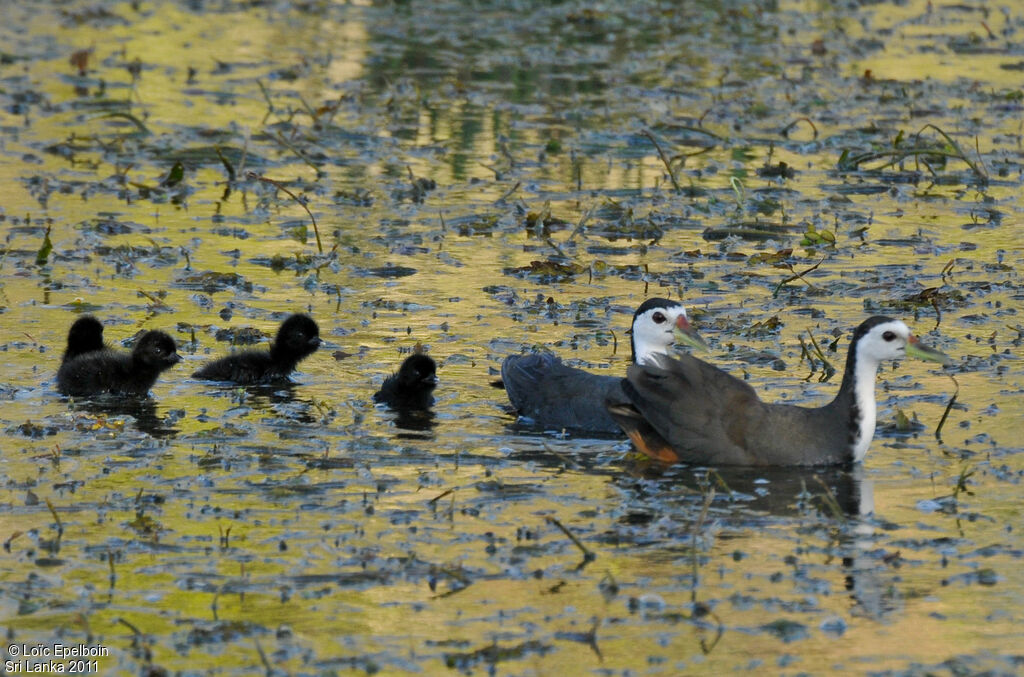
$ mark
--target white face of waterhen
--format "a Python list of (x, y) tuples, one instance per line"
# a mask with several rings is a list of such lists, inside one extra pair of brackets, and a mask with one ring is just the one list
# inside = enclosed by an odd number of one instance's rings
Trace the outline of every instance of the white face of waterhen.
[(851, 347), (852, 355), (854, 400), (860, 417), (858, 423), (859, 432), (853, 444), (853, 461), (862, 461), (867, 452), (874, 433), (876, 421), (875, 380), (880, 363), (887, 360), (898, 360), (910, 357), (947, 364), (951, 363), (950, 357), (921, 343), (910, 331), (906, 324), (899, 320), (888, 320), (872, 327), (857, 339)]
[(631, 329), (634, 361), (639, 364), (648, 364), (653, 356), (659, 354), (668, 354), (670, 346), (677, 343), (700, 349), (708, 349), (706, 344), (689, 322), (684, 305), (673, 302), (667, 302), (663, 305), (655, 305), (646, 308), (642, 306), (635, 315)]

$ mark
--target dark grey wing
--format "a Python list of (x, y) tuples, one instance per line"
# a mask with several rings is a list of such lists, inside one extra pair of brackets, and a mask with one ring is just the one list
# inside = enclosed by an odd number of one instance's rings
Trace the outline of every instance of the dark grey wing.
[[(671, 448), (680, 462), (732, 465), (759, 465), (756, 448), (751, 448), (751, 440), (755, 440), (763, 423), (764, 405), (749, 385), (717, 368), (689, 355), (680, 355), (678, 360), (661, 355), (651, 364), (644, 366), (636, 365), (630, 368), (623, 389), (629, 401), (646, 423), (648, 430), (635, 423), (636, 432), (626, 431), (635, 442), (638, 435), (653, 449)], [(651, 432), (657, 433), (658, 438), (652, 437)]]
[(547, 429), (567, 429), (592, 433), (617, 434), (621, 430), (603, 404), (613, 393), (622, 398), (620, 379), (616, 377), (594, 374), (565, 365), (559, 358), (549, 354), (531, 354), (505, 358), (501, 370), (502, 380), (511, 404), (525, 420), (533, 425)]
[[(830, 413), (831, 405), (817, 409), (763, 403), (748, 384), (716, 367), (689, 355), (680, 355), (678, 359), (659, 356), (653, 366), (630, 368), (623, 390), (650, 430), (644, 441), (655, 453), (669, 446), (679, 461), (715, 465), (823, 465), (848, 461), (848, 442), (841, 423)], [(639, 431), (629, 435), (634, 439), (644, 430), (638, 423), (633, 425)]]

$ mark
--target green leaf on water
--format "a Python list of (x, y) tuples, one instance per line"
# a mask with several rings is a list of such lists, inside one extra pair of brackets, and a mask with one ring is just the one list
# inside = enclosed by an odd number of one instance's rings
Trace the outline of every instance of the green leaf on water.
[(746, 162), (755, 158), (755, 154), (751, 148), (746, 146), (741, 146), (732, 148), (731, 153), (731, 159), (738, 162)]
[(800, 242), (801, 246), (808, 247), (820, 245), (827, 245), (834, 246), (836, 241), (835, 235), (831, 231), (825, 230), (818, 232), (813, 224), (809, 224), (807, 229), (803, 236), (803, 238)]
[(901, 409), (897, 408), (895, 418), (895, 426), (898, 431), (911, 431), (914, 427), (910, 419)]
[(747, 260), (748, 265), (763, 264), (768, 264), (775, 265), (785, 262), (792, 254), (792, 248), (779, 250), (773, 253), (765, 252), (753, 254)]
[(172, 167), (168, 175), (161, 181), (161, 185), (165, 187), (173, 187), (182, 181), (184, 177), (184, 169), (183, 164), (178, 160)]
[(37, 252), (36, 259), (36, 265), (41, 266), (46, 265), (49, 256), (53, 248), (52, 242), (50, 236), (51, 228), (47, 226), (42, 244)]

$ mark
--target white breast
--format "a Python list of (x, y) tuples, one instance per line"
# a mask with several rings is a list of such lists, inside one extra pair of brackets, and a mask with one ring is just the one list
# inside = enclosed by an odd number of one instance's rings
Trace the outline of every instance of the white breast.
[(855, 400), (860, 416), (857, 438), (853, 446), (853, 457), (855, 462), (861, 462), (866, 455), (874, 434), (876, 423), (875, 383), (877, 374), (878, 362), (870, 359), (860, 359), (856, 365), (854, 376), (854, 392)]

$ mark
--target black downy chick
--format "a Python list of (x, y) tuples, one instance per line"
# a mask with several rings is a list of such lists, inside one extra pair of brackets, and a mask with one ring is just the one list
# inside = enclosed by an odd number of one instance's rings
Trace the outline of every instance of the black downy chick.
[(396, 410), (426, 409), (433, 405), (434, 401), (432, 393), (437, 384), (436, 367), (434, 360), (425, 354), (415, 353), (405, 359), (397, 372), (385, 380), (380, 389), (373, 397), (374, 402), (383, 403)]
[(148, 331), (141, 336), (131, 353), (110, 349), (95, 350), (80, 354), (64, 361), (57, 374), (57, 388), (62, 394), (74, 396), (88, 396), (109, 393), (128, 395), (146, 395), (160, 374), (181, 360), (172, 337), (161, 331)]
[(73, 323), (68, 332), (67, 345), (61, 361), (62, 365), (79, 356), (87, 353), (105, 350), (109, 348), (103, 343), (103, 327), (99, 320), (89, 314), (78, 319)]
[(293, 314), (282, 323), (269, 350), (259, 349), (243, 350), (211, 362), (195, 372), (192, 377), (205, 380), (232, 382), (241, 385), (252, 385), (286, 381), (298, 363), (316, 351), (321, 342), (317, 323), (306, 314)]

